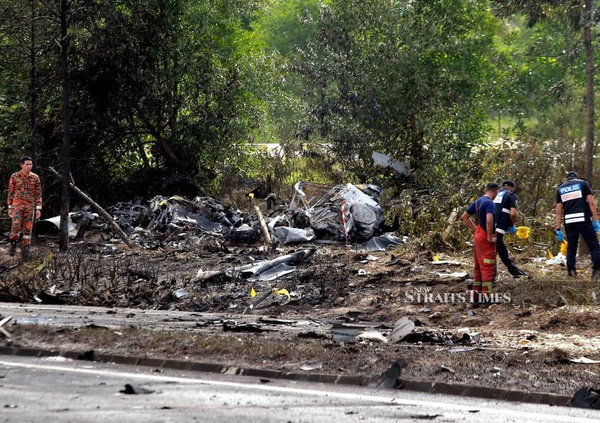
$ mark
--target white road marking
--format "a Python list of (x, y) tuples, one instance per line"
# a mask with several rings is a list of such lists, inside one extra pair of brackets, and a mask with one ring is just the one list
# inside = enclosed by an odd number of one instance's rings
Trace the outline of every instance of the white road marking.
[(390, 405), (413, 405), (441, 409), (469, 412), (475, 409), (479, 410), (478, 415), (485, 414), (508, 417), (523, 421), (528, 417), (532, 419), (564, 423), (571, 422), (581, 422), (585, 423), (598, 422), (598, 418), (571, 417), (566, 415), (537, 413), (531, 412), (474, 406), (437, 402), (406, 399), (390, 396), (383, 396), (336, 392), (320, 390), (251, 384), (171, 376), (151, 375), (135, 373), (49, 365), (20, 363), (0, 361), (0, 365), (30, 369), (77, 373), (162, 382), (171, 382), (206, 385), (273, 392), (314, 396), (380, 403)]

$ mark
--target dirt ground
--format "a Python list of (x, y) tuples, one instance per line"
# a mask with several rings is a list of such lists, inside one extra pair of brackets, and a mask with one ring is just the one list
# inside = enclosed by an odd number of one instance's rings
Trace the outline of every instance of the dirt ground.
[[(135, 308), (147, 310), (178, 310), (197, 313), (217, 313), (241, 324), (250, 323), (268, 331), (257, 333), (223, 331), (223, 318), (197, 324), (193, 330), (154, 330), (133, 318), (122, 328), (69, 327), (26, 324), (12, 325), (15, 346), (57, 348), (155, 357), (184, 358), (228, 364), (297, 371), (303, 365), (318, 363), (315, 372), (374, 375), (388, 368), (400, 356), (409, 363), (404, 375), (407, 379), (450, 382), (570, 395), (583, 386), (596, 386), (600, 370), (600, 364), (575, 363), (568, 360), (581, 357), (600, 361), (599, 308), (595, 303), (600, 284), (591, 281), (584, 259), (578, 279), (568, 281), (564, 267), (524, 258), (518, 264), (533, 277), (512, 279), (500, 263), (495, 291), (506, 302), (476, 309), (459, 297), (466, 292), (466, 272), (470, 272), (470, 254), (436, 255), (409, 244), (390, 252), (358, 253), (355, 245), (318, 244), (268, 251), (264, 247), (226, 245), (216, 240), (195, 251), (130, 250), (119, 244), (75, 244), (67, 255), (57, 253), (50, 239), (34, 248), (35, 261), (21, 266), (6, 254), (7, 247), (0, 247), (0, 301)], [(276, 257), (301, 248), (314, 248), (314, 254), (298, 265), (297, 271), (278, 280), (251, 283), (234, 272), (232, 276), (197, 281), (198, 271), (218, 270)], [(362, 324), (388, 337), (396, 320), (406, 316), (416, 324), (414, 332), (398, 344), (359, 340), (348, 344), (335, 341), (331, 334), (331, 323)], [(288, 319), (287, 324), (256, 321), (256, 315)], [(448, 303), (416, 301), (419, 293), (424, 300), (450, 299)], [(285, 289), (291, 295), (274, 295), (271, 291)]]

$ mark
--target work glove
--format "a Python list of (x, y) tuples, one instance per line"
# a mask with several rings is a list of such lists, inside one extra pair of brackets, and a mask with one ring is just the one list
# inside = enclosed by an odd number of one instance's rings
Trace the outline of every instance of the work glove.
[(593, 227), (596, 232), (599, 232), (600, 230), (600, 221), (596, 220), (594, 220), (593, 223)]
[(507, 233), (510, 234), (515, 234), (517, 231), (517, 227), (513, 225), (514, 226), (512, 226), (507, 229)]
[(563, 230), (558, 229), (556, 231), (555, 229), (556, 239), (556, 240), (560, 242), (564, 241), (564, 235), (562, 231)]

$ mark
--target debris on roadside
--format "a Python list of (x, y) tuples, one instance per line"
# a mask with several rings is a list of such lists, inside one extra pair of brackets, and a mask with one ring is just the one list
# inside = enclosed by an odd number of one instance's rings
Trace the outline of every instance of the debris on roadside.
[(302, 365), (298, 368), (303, 371), (307, 371), (322, 370), (323, 368), (323, 364), (320, 362), (313, 362)]
[(415, 323), (410, 320), (406, 317), (402, 317), (402, 318), (398, 320), (394, 323), (394, 327), (389, 337), (389, 342), (394, 343), (400, 342), (413, 331), (415, 327)]
[(45, 304), (54, 305), (62, 305), (66, 303), (64, 298), (70, 294), (55, 290), (57, 285), (54, 285), (46, 290), (41, 290), (38, 294), (33, 296), (33, 298), (36, 302)]
[(237, 332), (256, 333), (260, 333), (268, 331), (268, 330), (259, 325), (255, 324), (248, 323), (244, 324), (240, 324), (234, 320), (224, 320), (223, 323), (223, 332)]
[(387, 343), (388, 339), (381, 333), (376, 331), (367, 331), (359, 333), (354, 337), (361, 340), (362, 340), (379, 343)]
[(599, 360), (595, 360), (589, 359), (585, 357), (580, 357), (578, 358), (569, 358), (568, 361), (573, 363), (584, 364), (599, 364), (600, 362)]
[(12, 320), (12, 316), (7, 316), (0, 321), (0, 333), (1, 333), (8, 339), (12, 338), (11, 337), (11, 335), (3, 326), (5, 325)]
[[(90, 206), (86, 206), (79, 211), (70, 213), (69, 233), (72, 238), (79, 238), (93, 242), (119, 242), (124, 234), (137, 244), (146, 249), (169, 248), (188, 250), (196, 248), (210, 240), (227, 241), (249, 245), (257, 243), (262, 235), (268, 242), (281, 245), (297, 244), (320, 240), (342, 241), (347, 240), (369, 241), (382, 230), (385, 215), (378, 201), (382, 191), (378, 186), (346, 184), (335, 186), (318, 199), (308, 198), (303, 190), (305, 183), (300, 182), (295, 185), (294, 197), (288, 206), (279, 206), (264, 215), (256, 203), (252, 212), (245, 213), (221, 203), (212, 197), (198, 196), (191, 199), (178, 195), (153, 197), (146, 205), (137, 200), (120, 202), (105, 209), (112, 222), (107, 222), (108, 217), (91, 212)], [(60, 216), (57, 216), (38, 222), (38, 233), (59, 233)], [(373, 241), (374, 252), (391, 245), (397, 245), (403, 241), (387, 233), (380, 239)], [(120, 227), (121, 235), (115, 232)]]
[(471, 347), (464, 347), (460, 348), (454, 348), (449, 350), (450, 353), (452, 354), (464, 352), (471, 352), (476, 350), (479, 348)]
[(176, 298), (180, 300), (189, 298), (190, 296), (189, 290), (185, 288), (182, 288), (174, 292), (175, 299)]
[(589, 387), (583, 387), (577, 391), (571, 399), (568, 404), (569, 406), (573, 407), (591, 409), (600, 409), (600, 393), (597, 391)]
[(407, 242), (407, 239), (402, 239), (390, 233), (387, 233), (383, 235), (371, 238), (370, 240), (359, 247), (358, 251), (368, 251), (372, 252), (381, 251), (385, 251), (391, 246), (397, 246)]
[(440, 365), (439, 369), (438, 370), (439, 373), (448, 373), (455, 374), (456, 372), (455, 370), (451, 368), (446, 366)]
[(438, 272), (434, 274), (440, 279), (452, 279), (463, 280), (467, 279), (469, 275), (468, 272), (464, 271), (464, 272), (443, 273)]
[(410, 169), (408, 163), (393, 158), (383, 153), (377, 151), (373, 151), (371, 158), (372, 158), (374, 167), (379, 168), (392, 170), (398, 177), (408, 177), (410, 174)]
[(402, 368), (406, 367), (407, 365), (406, 361), (402, 359), (397, 359), (388, 370), (383, 373), (379, 376), (375, 377), (372, 381), (368, 383), (368, 387), (379, 389), (400, 389), (402, 385), (401, 380), (401, 376)]
[(356, 325), (344, 323), (336, 323), (332, 325), (331, 332), (333, 338), (335, 342), (351, 343), (355, 342), (356, 335), (366, 330), (367, 328), (361, 325)]
[(409, 343), (420, 344), (450, 345), (452, 345), (451, 335), (449, 333), (442, 331), (431, 331), (427, 330), (425, 331), (417, 332), (413, 332), (407, 335), (403, 338), (403, 342)]
[(56, 362), (73, 362), (74, 360), (70, 358), (62, 356), (48, 356), (42, 358), (43, 361)]
[(120, 393), (130, 395), (145, 395), (155, 393), (157, 393), (157, 391), (140, 386), (136, 385), (129, 384), (125, 384), (125, 385), (124, 389), (119, 391)]

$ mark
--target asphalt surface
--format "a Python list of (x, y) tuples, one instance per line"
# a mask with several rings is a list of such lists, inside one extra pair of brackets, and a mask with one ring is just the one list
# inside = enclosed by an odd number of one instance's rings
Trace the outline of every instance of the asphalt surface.
[[(267, 316), (253, 313), (248, 315), (213, 313), (198, 313), (183, 311), (161, 310), (144, 310), (132, 308), (114, 308), (67, 305), (26, 304), (12, 303), (0, 303), (0, 316), (12, 316), (11, 324), (33, 324), (66, 327), (80, 327), (92, 324), (113, 329), (135, 326), (158, 331), (208, 332), (213, 329), (223, 331), (220, 322), (224, 319), (233, 319), (241, 323), (259, 323), (260, 318), (267, 318)], [(309, 329), (313, 330), (322, 328), (328, 332), (330, 320), (318, 321), (312, 319), (300, 318), (291, 320), (289, 324), (276, 324), (271, 326), (279, 330), (299, 332)], [(376, 326), (382, 323), (360, 322), (366, 326)], [(220, 323), (213, 328), (211, 324), (216, 322)]]
[[(134, 367), (88, 362), (65, 362), (53, 357), (46, 359), (0, 356), (0, 422), (173, 422), (230, 422), (234, 423), (271, 422), (387, 422), (391, 421), (480, 422), (600, 422), (600, 411), (503, 402), (390, 390), (373, 390), (367, 388), (262, 380), (256, 378), (174, 371), (156, 372), (149, 368)], [(156, 392), (143, 395), (130, 395), (118, 393), (126, 384), (138, 385)]]

